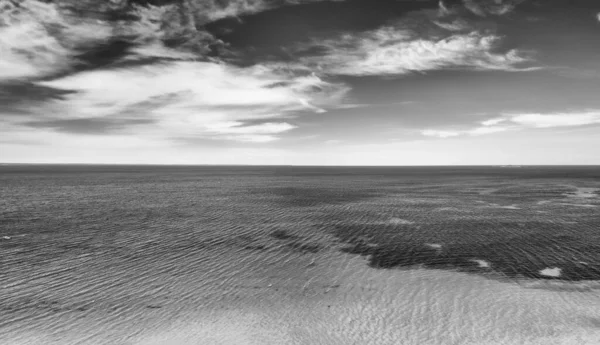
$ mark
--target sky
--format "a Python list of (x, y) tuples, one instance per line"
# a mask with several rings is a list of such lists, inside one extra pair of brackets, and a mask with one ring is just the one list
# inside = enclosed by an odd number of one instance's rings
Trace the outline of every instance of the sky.
[(343, 165), (589, 165), (600, 164), (600, 4), (595, 0), (152, 0), (0, 0), (0, 163)]

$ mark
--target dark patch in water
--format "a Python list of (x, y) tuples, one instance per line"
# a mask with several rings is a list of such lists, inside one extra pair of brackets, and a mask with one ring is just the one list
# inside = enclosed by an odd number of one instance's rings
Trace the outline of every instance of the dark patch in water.
[[(485, 234), (478, 237), (463, 236), (454, 239), (449, 236), (453, 231), (444, 234), (436, 231), (437, 241), (424, 242), (422, 235), (428, 235), (428, 229), (419, 228), (420, 236), (415, 237), (412, 231), (394, 227), (379, 225), (350, 225), (336, 227), (335, 234), (347, 244), (341, 251), (368, 257), (370, 267), (382, 269), (417, 266), (435, 269), (454, 269), (466, 272), (478, 273), (499, 272), (511, 278), (525, 278), (572, 281), (591, 280), (600, 280), (600, 245), (586, 242), (576, 236), (562, 234), (554, 235), (538, 232), (529, 234), (519, 235), (519, 231), (513, 231), (511, 235), (504, 233), (504, 239), (496, 233), (485, 242)], [(555, 267), (560, 268), (560, 276), (542, 275), (541, 270)], [(482, 267), (474, 260), (482, 260), (488, 263), (490, 267)], [(526, 229), (528, 226), (517, 226), (517, 230)]]
[(279, 240), (293, 240), (298, 238), (298, 236), (292, 235), (283, 230), (275, 230), (269, 235), (272, 237)]
[(586, 325), (592, 328), (596, 328), (600, 329), (600, 318), (590, 317), (585, 317), (584, 319), (585, 325)]

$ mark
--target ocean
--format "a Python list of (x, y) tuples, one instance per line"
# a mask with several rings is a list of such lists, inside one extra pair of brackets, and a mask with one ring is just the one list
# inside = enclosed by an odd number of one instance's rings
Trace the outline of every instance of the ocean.
[(0, 345), (41, 345), (100, 344), (123, 345), (354, 344), (401, 345), (600, 344), (600, 167), (347, 167), (0, 165)]

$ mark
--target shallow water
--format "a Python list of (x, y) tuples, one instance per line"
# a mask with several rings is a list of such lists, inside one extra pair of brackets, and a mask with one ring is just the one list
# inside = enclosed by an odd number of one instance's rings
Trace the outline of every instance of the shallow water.
[(0, 344), (492, 344), (600, 344), (600, 169), (591, 167), (502, 169), (493, 168), (148, 167), (84, 166), (0, 166), (0, 289)]

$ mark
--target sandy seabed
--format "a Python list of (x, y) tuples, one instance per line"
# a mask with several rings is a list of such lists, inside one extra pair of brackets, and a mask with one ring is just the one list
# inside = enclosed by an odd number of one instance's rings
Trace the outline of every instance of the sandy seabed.
[(600, 344), (600, 294), (596, 291), (551, 291), (454, 272), (427, 270), (386, 271), (366, 270), (361, 260), (351, 259), (345, 268), (347, 273), (339, 280), (340, 288), (333, 293), (299, 299), (277, 300), (278, 296), (272, 296), (267, 310), (252, 302), (232, 310), (216, 311), (188, 323), (182, 322), (169, 329), (145, 336), (135, 341), (135, 345), (224, 344), (418, 344), (494, 345), (507, 344)]
[[(14, 322), (29, 325), (0, 333), (0, 343), (12, 345), (97, 344), (134, 345), (197, 345), (340, 344), (424, 344), (489, 345), (512, 344), (600, 344), (600, 289), (572, 288), (574, 283), (530, 282), (505, 281), (476, 275), (439, 270), (420, 269), (398, 270), (378, 270), (367, 268), (364, 258), (330, 252), (321, 254), (316, 266), (314, 257), (298, 256), (274, 264), (270, 271), (254, 271), (249, 264), (242, 274), (232, 275), (196, 286), (183, 284), (170, 290), (173, 296), (180, 296), (158, 307), (132, 308), (113, 314), (97, 310), (81, 316), (63, 315), (50, 326), (48, 316)], [(227, 270), (229, 265), (225, 263), (220, 269)]]

